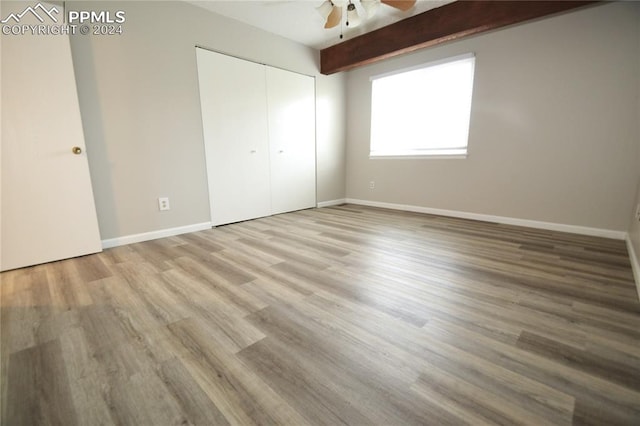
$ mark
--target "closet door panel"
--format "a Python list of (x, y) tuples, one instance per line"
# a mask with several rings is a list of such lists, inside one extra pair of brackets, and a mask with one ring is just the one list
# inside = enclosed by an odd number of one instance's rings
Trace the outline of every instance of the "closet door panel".
[(315, 79), (311, 77), (271, 67), (266, 67), (269, 139), (271, 166), (271, 194), (272, 214), (280, 213), (314, 207), (316, 203), (316, 164), (315, 141)]
[(250, 62), (198, 48), (197, 52), (198, 70), (210, 200), (212, 225), (218, 225), (265, 216), (271, 214), (268, 130), (265, 75), (264, 66)]

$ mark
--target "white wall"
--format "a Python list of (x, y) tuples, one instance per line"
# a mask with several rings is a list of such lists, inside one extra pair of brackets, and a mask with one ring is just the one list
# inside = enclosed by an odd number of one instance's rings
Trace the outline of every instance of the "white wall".
[[(348, 73), (347, 198), (417, 206), (621, 231), (627, 230), (639, 173), (638, 160), (638, 83), (640, 74), (638, 41), (640, 4), (617, 3), (596, 6), (481, 35), (363, 67)], [(476, 68), (468, 159), (392, 160), (368, 160), (370, 115), (370, 76), (467, 52), (476, 52)], [(370, 191), (368, 182), (376, 181), (376, 188)]]
[[(195, 45), (316, 77), (318, 106), (318, 202), (344, 197), (344, 147), (345, 135), (343, 118), (345, 77), (341, 75), (328, 77), (319, 75), (319, 55), (317, 51), (182, 2), (93, 2), (67, 2), (68, 7), (78, 10), (123, 10), (127, 13), (122, 36), (72, 36), (72, 48), (88, 154), (102, 238), (107, 239), (206, 222), (210, 220), (195, 54)], [(159, 212), (157, 206), (158, 196), (170, 196), (171, 208), (170, 212)]]

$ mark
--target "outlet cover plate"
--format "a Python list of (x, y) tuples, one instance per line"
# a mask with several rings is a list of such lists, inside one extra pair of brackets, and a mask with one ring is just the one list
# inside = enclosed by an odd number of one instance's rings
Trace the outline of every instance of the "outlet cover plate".
[(168, 197), (161, 197), (159, 198), (158, 199), (158, 206), (160, 211), (166, 211), (170, 210), (170, 206), (169, 199)]

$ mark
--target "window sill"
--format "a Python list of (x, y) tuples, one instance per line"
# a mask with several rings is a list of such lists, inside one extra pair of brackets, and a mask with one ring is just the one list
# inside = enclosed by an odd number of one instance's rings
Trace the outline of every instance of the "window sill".
[(370, 152), (369, 159), (467, 159), (467, 150), (439, 150), (437, 151), (421, 151), (399, 152), (385, 152), (387, 153), (380, 152), (376, 153)]

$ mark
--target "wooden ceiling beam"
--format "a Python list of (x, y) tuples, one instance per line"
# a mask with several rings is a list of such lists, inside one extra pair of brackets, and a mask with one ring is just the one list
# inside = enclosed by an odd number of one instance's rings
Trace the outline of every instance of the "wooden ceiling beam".
[(326, 75), (350, 69), (416, 50), (503, 27), (592, 4), (601, 1), (506, 1), (460, 0), (414, 16), (324, 49), (320, 51), (321, 73)]

